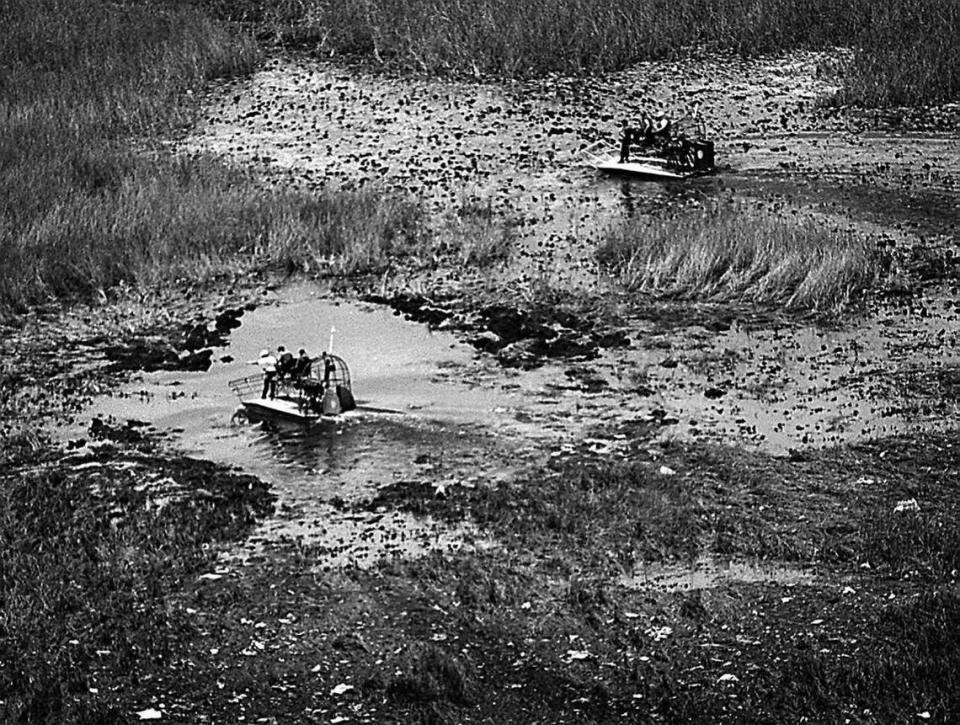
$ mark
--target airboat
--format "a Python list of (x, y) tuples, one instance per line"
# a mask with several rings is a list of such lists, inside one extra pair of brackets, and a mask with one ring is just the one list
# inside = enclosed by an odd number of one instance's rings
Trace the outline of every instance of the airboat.
[(280, 419), (305, 423), (312, 423), (326, 416), (333, 416), (356, 409), (356, 404), (353, 396), (349, 369), (344, 360), (332, 354), (311, 358), (311, 365), (306, 373), (298, 375), (290, 374), (278, 376), (273, 398), (264, 394), (264, 377), (261, 373), (228, 381), (228, 385), (240, 400), (242, 412), (251, 420)]
[(625, 161), (620, 161), (620, 155), (601, 157), (590, 152), (597, 144), (583, 150), (587, 155), (587, 165), (603, 172), (657, 180), (683, 180), (711, 173), (715, 170), (714, 142), (700, 139), (688, 140), (682, 137), (670, 140), (657, 149), (657, 155), (632, 156)]

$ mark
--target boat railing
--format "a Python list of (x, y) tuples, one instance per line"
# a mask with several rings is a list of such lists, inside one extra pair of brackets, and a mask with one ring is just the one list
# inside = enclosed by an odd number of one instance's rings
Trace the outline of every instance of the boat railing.
[(228, 385), (235, 394), (241, 399), (255, 394), (259, 395), (262, 389), (263, 383), (263, 378), (262, 374), (256, 374), (228, 381)]
[[(322, 394), (324, 385), (318, 380), (311, 377), (282, 376), (276, 379), (276, 396), (308, 399)], [(263, 374), (258, 374), (235, 379), (228, 381), (228, 385), (235, 394), (241, 399), (259, 396), (263, 389)]]

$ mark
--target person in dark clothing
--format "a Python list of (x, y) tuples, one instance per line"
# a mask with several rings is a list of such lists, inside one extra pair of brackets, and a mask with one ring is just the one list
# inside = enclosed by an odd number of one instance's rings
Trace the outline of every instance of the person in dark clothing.
[(336, 365), (332, 356), (325, 352), (322, 355), (322, 360), (324, 368), (323, 381), (323, 385), (325, 389), (329, 386), (330, 380), (334, 375), (336, 371)]
[(277, 372), (280, 378), (289, 376), (292, 374), (296, 363), (292, 354), (286, 350), (284, 346), (280, 345), (277, 350)]
[(630, 148), (636, 134), (636, 130), (631, 127), (626, 119), (624, 119), (621, 130), (620, 149), (620, 154), (619, 163), (625, 163), (629, 162)]
[(312, 366), (312, 362), (305, 350), (301, 348), (298, 353), (293, 373), (296, 378), (301, 380), (308, 377)]

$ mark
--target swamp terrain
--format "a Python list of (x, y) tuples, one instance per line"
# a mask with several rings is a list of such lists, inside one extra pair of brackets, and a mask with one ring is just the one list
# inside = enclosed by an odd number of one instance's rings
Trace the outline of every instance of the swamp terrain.
[[(11, 722), (162, 723), (954, 722), (960, 717), (960, 106), (873, 109), (830, 105), (844, 51), (807, 51), (749, 58), (709, 52), (586, 77), (443, 81), (276, 49), (251, 73), (196, 89), (200, 110), (191, 123), (165, 136), (162, 153), (183, 161), (213, 156), (266, 186), (311, 195), (332, 188), (418, 201), (387, 265), (345, 270), (335, 255), (301, 258), (280, 271), (242, 271), (148, 290), (120, 285), (91, 302), (36, 305), (3, 328), (3, 619), (0, 620), (0, 719)], [(349, 363), (361, 410), (308, 427), (254, 423), (237, 418), (228, 382), (256, 369), (248, 365), (262, 347), (333, 349)], [(660, 109), (679, 118), (698, 103), (719, 159), (717, 173), (676, 185), (600, 176), (586, 162), (589, 148), (613, 152), (621, 119)], [(746, 234), (810, 234), (851, 241), (823, 262), (822, 277), (776, 275), (795, 262), (731, 263), (747, 278), (644, 258), (623, 240), (650, 231), (677, 236), (691, 248), (709, 248), (708, 227), (747, 219)], [(807, 249), (803, 261), (818, 270), (819, 251)]]

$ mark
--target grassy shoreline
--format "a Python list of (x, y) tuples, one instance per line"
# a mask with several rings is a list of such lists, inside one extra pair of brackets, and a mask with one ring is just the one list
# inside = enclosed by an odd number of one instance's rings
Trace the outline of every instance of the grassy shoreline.
[(949, 0), (895, 0), (883, 3), (858, 0), (680, 0), (669, 1), (624, 0), (602, 3), (592, 0), (515, 3), (504, 0), (368, 0), (284, 2), (268, 4), (254, 0), (228, 5), (218, 0), (206, 0), (218, 12), (249, 22), (266, 36), (325, 55), (336, 54), (365, 58), (380, 65), (408, 71), (497, 78), (608, 72), (640, 61), (682, 56), (693, 48), (730, 51), (746, 55), (845, 46), (856, 51), (852, 65), (845, 72), (839, 102), (870, 106), (945, 102), (960, 96), (960, 71), (954, 61), (960, 52), (960, 7)]
[(255, 268), (287, 272), (317, 270), (338, 274), (375, 271), (423, 240), (423, 214), (415, 201), (359, 192), (326, 191), (317, 195), (270, 188), (252, 176), (213, 158), (175, 159), (160, 151), (144, 151), (159, 137), (192, 123), (197, 106), (193, 91), (213, 78), (250, 72), (260, 55), (250, 37), (209, 18), (191, 4), (123, 5), (92, 0), (80, 3), (6, 1), (3, 6), (8, 40), (0, 50), (0, 228), (0, 314), (17, 313), (52, 299), (92, 300), (119, 285), (143, 286), (197, 282)]

